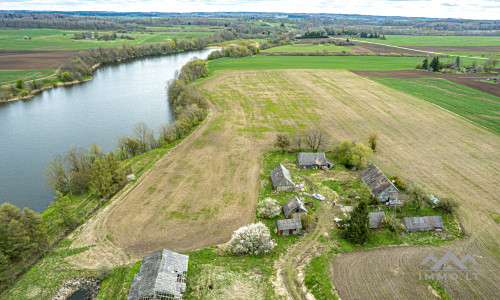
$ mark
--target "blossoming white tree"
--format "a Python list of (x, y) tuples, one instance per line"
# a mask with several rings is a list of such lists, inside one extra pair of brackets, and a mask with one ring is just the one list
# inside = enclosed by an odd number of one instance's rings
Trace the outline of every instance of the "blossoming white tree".
[(258, 216), (262, 218), (273, 218), (279, 215), (281, 211), (281, 207), (279, 205), (278, 201), (275, 199), (270, 198), (266, 198), (265, 200), (258, 203), (257, 208)]
[(246, 226), (240, 228), (233, 233), (232, 237), (229, 242), (225, 246), (225, 250), (231, 253), (236, 255), (251, 254), (264, 254), (272, 251), (274, 246), (271, 240), (270, 236), (270, 232), (268, 228), (263, 223), (259, 222), (260, 223), (253, 224)]

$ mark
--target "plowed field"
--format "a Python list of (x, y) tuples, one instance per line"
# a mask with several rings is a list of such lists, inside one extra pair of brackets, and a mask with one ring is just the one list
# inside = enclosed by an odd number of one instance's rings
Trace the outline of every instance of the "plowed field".
[[(113, 251), (101, 252), (103, 243), (96, 236), (104, 237), (116, 247), (115, 252), (126, 253), (133, 259), (162, 248), (181, 251), (205, 247), (227, 241), (235, 229), (253, 221), (259, 183), (260, 160), (263, 152), (272, 148), (276, 131), (290, 131), (298, 127), (319, 126), (328, 132), (334, 141), (346, 139), (365, 141), (369, 132), (377, 132), (380, 140), (374, 160), (384, 171), (422, 183), (437, 194), (453, 197), (462, 204), (458, 215), (468, 235), (466, 239), (431, 248), (437, 254), (452, 249), (458, 257), (467, 251), (480, 262), (481, 282), (455, 282), (446, 287), (453, 298), (477, 298), (490, 299), (500, 294), (500, 225), (494, 221), (500, 209), (500, 151), (500, 136), (420, 99), (399, 92), (347, 71), (337, 70), (250, 70), (216, 72), (214, 76), (199, 83), (214, 105), (208, 122), (173, 152), (162, 158), (135, 189), (116, 200), (109, 209), (98, 214), (95, 219), (102, 220), (101, 226), (83, 228), (71, 246), (98, 245), (81, 254), (85, 257), (114, 255)], [(420, 247), (392, 247), (339, 255), (333, 259), (332, 270), (334, 283), (342, 299), (394, 298), (400, 297), (429, 298), (434, 297), (426, 283), (415, 279), (413, 271), (428, 252)]]

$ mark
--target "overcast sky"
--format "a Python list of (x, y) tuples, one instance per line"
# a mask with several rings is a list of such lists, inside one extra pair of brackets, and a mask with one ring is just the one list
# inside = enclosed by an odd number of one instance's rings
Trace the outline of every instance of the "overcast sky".
[(73, 11), (77, 10), (90, 11), (108, 11), (177, 12), (205, 12), (227, 11), (234, 12), (239, 11), (262, 12), (309, 13), (329, 13), (397, 16), (454, 18), (481, 19), (500, 19), (500, 0), (337, 0), (331, 1), (321, 0), (194, 0), (0, 0), (0, 9), (9, 10), (58, 10)]

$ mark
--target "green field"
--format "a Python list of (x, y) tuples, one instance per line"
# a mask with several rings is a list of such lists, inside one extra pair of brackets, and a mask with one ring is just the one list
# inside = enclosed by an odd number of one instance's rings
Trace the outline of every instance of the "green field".
[(26, 81), (37, 79), (48, 76), (54, 73), (54, 70), (39, 69), (37, 70), (0, 70), (0, 85), (15, 83), (18, 79), (22, 79)]
[(498, 57), (500, 57), (500, 53), (486, 52), (442, 52), (445, 54), (455, 56), (463, 56), (480, 57), (489, 58), (493, 55), (495, 55)]
[(346, 47), (341, 46), (323, 45), (302, 44), (298, 45), (286, 45), (272, 48), (261, 51), (264, 52), (301, 52), (314, 52), (318, 51), (321, 52), (325, 51), (332, 52), (353, 52), (352, 50)]
[(500, 134), (500, 98), (459, 84), (454, 83), (444, 79), (399, 79), (377, 78), (370, 78), (375, 81), (417, 97), (435, 104), (472, 121), (488, 128)]
[(422, 36), (400, 35), (386, 35), (386, 40), (374, 39), (358, 39), (377, 43), (395, 46), (440, 46), (457, 47), (480, 46), (500, 46), (500, 36)]
[(360, 70), (394, 70), (413, 69), (417, 63), (421, 62), (424, 58), (416, 57), (397, 57), (365, 56), (253, 56), (249, 57), (235, 59), (231, 58), (226, 58), (209, 61), (209, 67), (211, 71), (217, 70), (256, 69), (337, 69)]
[[(176, 38), (180, 40), (212, 35), (215, 31), (208, 31), (208, 27), (202, 32), (199, 26), (192, 28), (185, 26), (185, 29), (179, 28), (158, 28), (152, 32), (146, 31), (142, 32), (138, 31), (130, 31), (126, 33), (117, 33), (118, 36), (127, 35), (134, 38), (136, 40), (118, 39), (111, 41), (85, 40), (78, 40), (72, 41), (73, 33), (86, 32), (83, 30), (67, 30), (45, 29), (23, 29), (19, 30), (11, 29), (0, 29), (0, 49), (21, 50), (36, 50), (40, 51), (59, 50), (71, 50), (104, 47), (115, 47), (120, 46), (125, 43), (131, 45), (148, 44), (160, 42), (164, 42), (168, 39)], [(110, 33), (114, 31), (99, 31), (99, 34)], [(25, 35), (32, 39), (24, 39)]]

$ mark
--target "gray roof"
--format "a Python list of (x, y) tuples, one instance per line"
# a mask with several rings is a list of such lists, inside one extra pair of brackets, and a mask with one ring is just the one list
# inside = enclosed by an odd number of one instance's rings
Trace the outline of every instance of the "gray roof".
[(285, 217), (288, 218), (292, 213), (297, 212), (307, 212), (307, 210), (304, 205), (302, 201), (300, 201), (298, 197), (294, 196), (292, 199), (282, 205), (282, 207)]
[(325, 153), (304, 153), (302, 152), (297, 154), (297, 162), (299, 166), (311, 166), (315, 165), (322, 166), (326, 166), (327, 164), (328, 163), (333, 164), (332, 162), (325, 157)]
[(394, 184), (378, 169), (378, 167), (373, 164), (361, 172), (361, 179), (371, 190), (374, 195), (377, 196), (387, 188)]
[(274, 187), (283, 186), (294, 186), (294, 184), (291, 178), (289, 171), (280, 163), (270, 172), (272, 182)]
[(407, 230), (408, 231), (424, 231), (433, 230), (439, 228), (443, 228), (443, 222), (441, 218), (441, 216), (426, 216), (422, 217), (407, 217), (403, 218), (403, 222), (405, 223)]
[(280, 230), (301, 229), (302, 227), (301, 220), (298, 218), (293, 218), (295, 219), (291, 219), (277, 220), (277, 227), (278, 233)]
[(185, 282), (188, 269), (188, 256), (166, 250), (162, 250), (154, 253), (143, 258), (140, 272), (135, 275), (128, 298), (128, 300), (136, 300), (142, 297), (153, 296), (155, 292), (159, 292), (172, 295), (177, 299), (182, 299), (182, 294), (186, 288)]
[(369, 212), (369, 227), (370, 229), (374, 229), (379, 228), (381, 224), (380, 223), (386, 218), (384, 212)]

